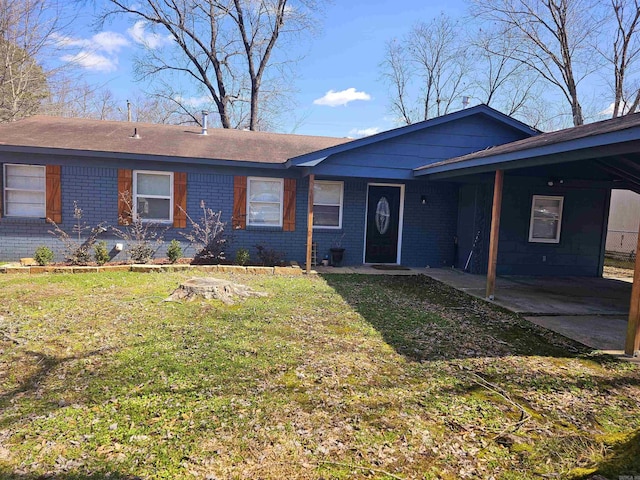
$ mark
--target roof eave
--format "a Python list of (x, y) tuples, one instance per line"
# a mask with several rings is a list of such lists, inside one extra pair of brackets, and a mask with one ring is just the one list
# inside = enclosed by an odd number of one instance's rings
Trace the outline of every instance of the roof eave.
[(229, 166), (270, 169), (282, 169), (286, 168), (286, 162), (278, 163), (258, 162), (250, 160), (232, 160), (188, 157), (117, 152), (67, 149), (45, 147), (36, 147), (9, 145), (0, 145), (0, 152), (7, 152), (33, 154), (41, 154), (96, 158), (105, 159), (131, 160), (140, 161), (153, 161), (167, 163), (190, 164), (216, 166)]
[[(507, 153), (492, 155), (433, 166), (427, 165), (414, 170), (414, 177), (427, 176), (434, 178), (449, 178), (468, 174), (497, 170), (499, 165), (501, 169), (509, 169), (583, 159), (600, 157), (607, 153), (600, 150), (601, 147), (624, 144), (629, 142), (640, 141), (640, 125), (623, 130), (596, 135)], [(558, 157), (558, 155), (567, 154), (572, 152), (580, 152), (579, 158)], [(638, 145), (629, 146), (630, 151), (637, 150)], [(621, 152), (626, 150), (621, 146), (617, 149)]]

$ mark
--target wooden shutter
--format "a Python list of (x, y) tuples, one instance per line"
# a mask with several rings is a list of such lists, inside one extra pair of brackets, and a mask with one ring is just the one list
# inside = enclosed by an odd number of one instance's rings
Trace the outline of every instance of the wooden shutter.
[(58, 165), (46, 165), (46, 218), (48, 222), (62, 223), (61, 183), (61, 167)]
[(186, 228), (187, 224), (186, 210), (187, 208), (187, 173), (183, 172), (174, 172), (174, 205), (173, 226), (176, 228)]
[(246, 229), (246, 213), (247, 191), (247, 176), (234, 176), (234, 194), (233, 217), (233, 229)]
[(296, 179), (290, 178), (286, 178), (284, 181), (284, 195), (283, 218), (283, 231), (295, 231), (296, 201)]
[(133, 199), (132, 195), (133, 191), (133, 181), (132, 170), (126, 169), (118, 169), (118, 225), (129, 225), (132, 220), (131, 216), (133, 207)]

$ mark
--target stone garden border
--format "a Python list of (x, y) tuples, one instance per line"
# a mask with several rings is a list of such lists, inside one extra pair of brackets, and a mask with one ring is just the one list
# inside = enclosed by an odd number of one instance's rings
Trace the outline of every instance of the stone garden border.
[(180, 264), (158, 265), (135, 264), (131, 265), (76, 266), (16, 266), (8, 265), (0, 266), (0, 274), (41, 274), (56, 273), (69, 274), (111, 272), (128, 272), (151, 273), (186, 271), (197, 272), (228, 273), (265, 275), (302, 275), (303, 271), (298, 265), (288, 266), (265, 267), (259, 266), (215, 265), (186, 265)]

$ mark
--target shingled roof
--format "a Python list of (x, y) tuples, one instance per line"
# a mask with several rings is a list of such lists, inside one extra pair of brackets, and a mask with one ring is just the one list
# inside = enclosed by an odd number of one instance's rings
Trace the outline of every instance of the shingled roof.
[[(0, 126), (0, 150), (22, 151), (35, 149), (58, 150), (65, 153), (72, 151), (81, 154), (122, 154), (140, 156), (178, 157), (192, 159), (253, 162), (268, 164), (283, 164), (290, 158), (344, 143), (350, 139), (209, 128), (208, 135), (201, 135), (201, 128), (196, 126), (180, 126), (40, 116), (35, 116)], [(136, 128), (140, 138), (132, 138)]]
[[(547, 153), (544, 147), (558, 146), (565, 143), (583, 139), (586, 140), (593, 137), (620, 132), (640, 126), (640, 113), (624, 116), (552, 132), (545, 133), (518, 141), (492, 147), (473, 153), (422, 166), (414, 170), (417, 175), (429, 174), (430, 170), (438, 169), (438, 167), (450, 167), (455, 168), (455, 164), (465, 164), (471, 161), (491, 157), (498, 161), (504, 158), (513, 156), (518, 153), (524, 154), (534, 151), (541, 153)], [(590, 146), (585, 143), (585, 147)]]

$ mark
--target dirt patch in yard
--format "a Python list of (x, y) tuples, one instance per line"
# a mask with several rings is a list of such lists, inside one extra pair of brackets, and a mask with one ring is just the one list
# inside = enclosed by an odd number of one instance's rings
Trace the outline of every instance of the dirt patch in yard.
[(608, 278), (634, 278), (634, 273), (633, 269), (622, 268), (611, 266), (604, 266), (603, 277)]

